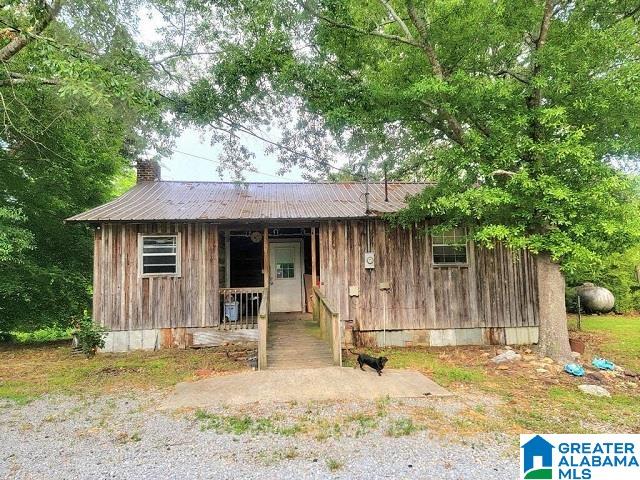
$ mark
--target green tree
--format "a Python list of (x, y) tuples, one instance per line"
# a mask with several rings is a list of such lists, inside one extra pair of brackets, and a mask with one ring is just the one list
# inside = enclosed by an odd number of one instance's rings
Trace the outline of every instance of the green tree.
[(136, 49), (136, 44), (129, 32), (133, 27), (128, 23), (137, 4), (105, 1), (32, 1), (26, 2), (10, 1), (0, 12), (0, 114), (2, 118), (0, 137), (0, 331), (25, 330), (53, 324), (68, 326), (91, 305), (92, 233), (86, 226), (64, 225), (65, 218), (107, 201), (130, 178), (131, 164), (152, 144), (162, 153), (162, 144), (150, 143), (150, 139), (164, 140), (166, 130), (161, 118), (161, 101), (151, 87), (156, 71)]
[(274, 118), (281, 118), (282, 140), (276, 144), (284, 163), (295, 162), (310, 169), (330, 168), (322, 150), (303, 138), (318, 139), (320, 130), (345, 153), (364, 153), (373, 171), (384, 162), (394, 178), (428, 178), (438, 183), (414, 199), (396, 220), (405, 224), (431, 217), (445, 225), (468, 225), (474, 239), (489, 246), (497, 241), (538, 253), (541, 319), (540, 353), (562, 360), (569, 358), (561, 267), (570, 273), (583, 264), (600, 262), (603, 255), (623, 249), (638, 239), (638, 206), (623, 169), (636, 167), (640, 146), (640, 37), (637, 24), (640, 8), (635, 1), (561, 0), (332, 0), (287, 2), (257, 0), (216, 2), (214, 9), (226, 20), (203, 24), (201, 42), (215, 41), (221, 53), (178, 103), (177, 113), (201, 125), (211, 125), (231, 137), (239, 131), (255, 133)]

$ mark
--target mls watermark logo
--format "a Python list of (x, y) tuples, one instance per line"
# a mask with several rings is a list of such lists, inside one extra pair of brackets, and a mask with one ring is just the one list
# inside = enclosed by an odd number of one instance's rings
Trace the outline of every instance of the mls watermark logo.
[(521, 452), (520, 459), (520, 480), (534, 479), (555, 480), (567, 479), (576, 480), (623, 480), (640, 479), (640, 435), (520, 435)]
[(553, 480), (553, 449), (556, 447), (539, 435), (536, 435), (525, 443), (520, 445), (522, 449), (521, 458), (521, 464), (523, 464), (524, 479), (542, 479)]

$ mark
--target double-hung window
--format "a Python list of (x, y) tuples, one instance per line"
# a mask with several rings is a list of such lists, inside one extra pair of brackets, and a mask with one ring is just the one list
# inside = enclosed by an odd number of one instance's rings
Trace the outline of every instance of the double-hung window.
[(436, 265), (467, 265), (467, 238), (466, 231), (462, 228), (456, 228), (437, 234), (432, 234), (432, 249), (433, 263)]
[(142, 276), (180, 276), (180, 234), (164, 235), (157, 235), (140, 235), (139, 239), (140, 245), (140, 258), (141, 272)]

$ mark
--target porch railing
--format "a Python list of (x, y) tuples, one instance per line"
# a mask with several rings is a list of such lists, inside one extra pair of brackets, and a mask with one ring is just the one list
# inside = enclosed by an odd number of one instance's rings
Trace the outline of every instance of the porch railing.
[(246, 287), (242, 288), (219, 288), (220, 294), (221, 315), (219, 329), (253, 329), (258, 328), (258, 320), (265, 295), (265, 289), (262, 287)]
[(258, 320), (258, 369), (263, 370), (267, 368), (267, 343), (268, 325), (269, 303), (269, 293), (268, 288), (265, 287), (259, 309)]
[(314, 287), (314, 301), (313, 312), (314, 320), (319, 323), (322, 338), (328, 342), (331, 348), (334, 364), (342, 366), (342, 346), (340, 322), (340, 317), (338, 312), (330, 303), (318, 287)]

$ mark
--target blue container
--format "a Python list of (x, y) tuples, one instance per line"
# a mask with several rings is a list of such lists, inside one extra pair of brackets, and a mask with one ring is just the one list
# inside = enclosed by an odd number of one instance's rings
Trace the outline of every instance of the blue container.
[(235, 322), (238, 320), (238, 310), (239, 302), (225, 302), (224, 307), (224, 314), (228, 321)]

